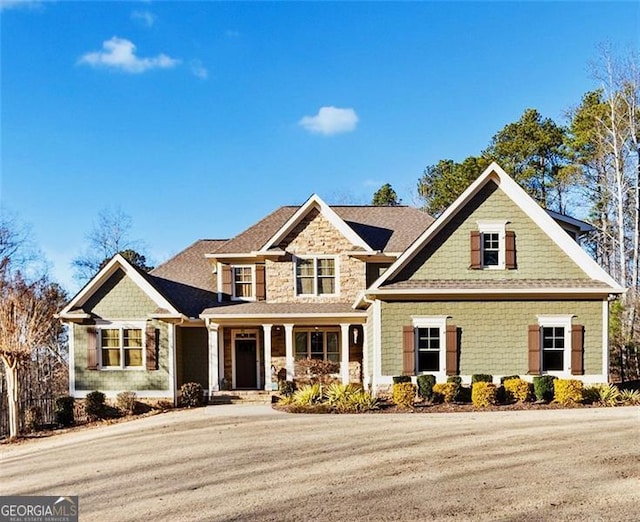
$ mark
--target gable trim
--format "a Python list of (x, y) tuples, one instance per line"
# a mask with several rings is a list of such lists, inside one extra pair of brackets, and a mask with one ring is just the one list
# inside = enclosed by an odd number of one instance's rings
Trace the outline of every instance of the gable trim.
[(548, 237), (592, 279), (604, 282), (610, 286), (610, 293), (622, 293), (626, 291), (573, 240), (568, 241), (566, 233), (559, 224), (522, 189), (496, 162), (492, 163), (402, 255), (369, 289), (374, 293), (384, 283), (400, 272), (451, 220), (477, 193), (484, 186), (490, 181), (496, 182), (498, 186), (525, 214), (529, 216)]
[(170, 315), (176, 317), (181, 315), (179, 311), (130, 263), (120, 254), (116, 254), (76, 295), (63, 309), (58, 315), (64, 319), (77, 319), (89, 314), (79, 314), (73, 310), (82, 307), (96, 292), (118, 269), (122, 269), (129, 278), (160, 308), (165, 310)]
[(354, 245), (362, 248), (368, 252), (374, 252), (368, 244), (350, 227), (346, 223), (338, 214), (316, 194), (312, 194), (310, 198), (303, 204), (267, 242), (258, 252), (261, 254), (267, 254), (269, 250), (277, 246), (309, 212), (309, 211), (316, 207), (324, 217), (346, 238)]

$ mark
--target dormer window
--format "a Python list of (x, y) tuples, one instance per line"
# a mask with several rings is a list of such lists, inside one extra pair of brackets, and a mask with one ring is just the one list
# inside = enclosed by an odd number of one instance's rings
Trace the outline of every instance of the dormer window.
[(471, 231), (471, 269), (496, 269), (500, 270), (516, 268), (515, 253), (515, 232), (506, 230), (507, 221), (478, 221), (478, 230)]
[(254, 297), (253, 284), (253, 273), (251, 266), (235, 266), (233, 269), (233, 279), (234, 297), (238, 299), (250, 299)]
[(306, 257), (296, 259), (295, 267), (296, 285), (296, 295), (334, 295), (337, 293), (336, 284), (336, 259), (332, 257)]

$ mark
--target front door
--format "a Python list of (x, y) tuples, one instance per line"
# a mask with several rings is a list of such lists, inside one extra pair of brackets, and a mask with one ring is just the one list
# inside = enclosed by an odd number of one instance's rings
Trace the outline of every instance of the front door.
[(255, 337), (251, 338), (245, 338), (238, 336), (235, 339), (235, 366), (236, 388), (257, 389), (257, 341)]

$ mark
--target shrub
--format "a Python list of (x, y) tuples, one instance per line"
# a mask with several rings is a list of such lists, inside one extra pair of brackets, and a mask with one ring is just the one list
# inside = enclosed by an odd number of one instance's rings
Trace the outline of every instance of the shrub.
[(204, 391), (202, 386), (200, 383), (192, 382), (182, 384), (180, 391), (180, 404), (184, 407), (190, 408), (193, 407), (199, 407), (204, 405)]
[(494, 384), (483, 381), (478, 381), (472, 384), (472, 402), (474, 406), (478, 408), (487, 407), (497, 404), (497, 389)]
[(557, 379), (554, 384), (554, 401), (564, 405), (568, 405), (580, 403), (582, 401), (583, 391), (583, 384), (581, 381), (573, 379)]
[(459, 390), (459, 385), (454, 382), (449, 382), (445, 383), (439, 383), (433, 386), (433, 391), (438, 399), (443, 401), (446, 403), (451, 403), (455, 401), (457, 394)]
[(54, 420), (56, 424), (66, 427), (70, 426), (74, 424), (74, 405), (75, 399), (70, 396), (61, 396), (56, 398), (54, 405)]
[(597, 385), (593, 385), (583, 388), (583, 394), (582, 399), (583, 403), (588, 404), (598, 403), (600, 399), (600, 389), (602, 385), (595, 384)]
[(291, 397), (294, 393), (296, 391), (296, 387), (295, 382), (291, 381), (283, 380), (278, 381), (278, 387), (282, 397)]
[(137, 397), (135, 392), (130, 391), (126, 391), (118, 394), (116, 398), (116, 406), (121, 413), (125, 415), (131, 415), (135, 412), (137, 403)]
[(329, 405), (345, 407), (348, 403), (351, 396), (361, 388), (351, 384), (333, 383), (328, 385), (324, 391), (324, 396), (326, 401)]
[(417, 378), (418, 395), (424, 400), (433, 401), (434, 398), (433, 387), (436, 382), (435, 376), (427, 374), (428, 375), (419, 375)]
[(620, 399), (620, 392), (618, 388), (613, 385), (610, 384), (606, 385), (600, 385), (597, 390), (598, 390), (598, 397), (597, 402), (605, 406), (616, 406)]
[(322, 399), (322, 391), (319, 383), (312, 384), (303, 386), (296, 390), (292, 397), (293, 404), (300, 406), (309, 406), (315, 404), (320, 403)]
[(518, 377), (505, 380), (503, 384), (504, 387), (506, 400), (510, 402), (514, 401), (519, 402), (524, 402), (528, 400), (530, 395), (530, 390), (529, 383), (526, 381)]
[(35, 405), (28, 408), (25, 413), (25, 427), (28, 432), (34, 432), (40, 429), (42, 425), (43, 419), (43, 412), (40, 406)]
[(296, 374), (305, 374), (311, 383), (327, 383), (331, 380), (331, 376), (339, 372), (340, 366), (338, 362), (307, 358), (296, 361)]
[(471, 378), (471, 383), (472, 385), (477, 382), (481, 382), (492, 383), (493, 379), (493, 376), (489, 374), (473, 374)]
[(91, 421), (105, 418), (106, 413), (105, 394), (99, 391), (94, 391), (87, 394), (84, 404), (85, 411), (87, 418)]
[(406, 383), (411, 382), (411, 376), (403, 375), (399, 376), (392, 376), (393, 384)]
[(537, 400), (550, 402), (554, 396), (554, 382), (556, 379), (556, 377), (549, 375), (543, 375), (541, 376), (535, 376), (533, 379), (534, 392)]
[(625, 389), (620, 392), (619, 402), (623, 405), (640, 405), (640, 390), (635, 390)]
[(513, 379), (518, 379), (521, 377), (518, 375), (510, 375), (508, 376), (504, 376), (500, 378), (500, 383), (504, 385), (505, 381)]
[(392, 395), (392, 400), (396, 405), (404, 407), (412, 407), (416, 394), (416, 386), (409, 382), (401, 382), (393, 384)]
[(369, 392), (361, 389), (360, 389), (350, 396), (348, 402), (348, 411), (363, 412), (375, 410), (379, 408), (379, 400)]

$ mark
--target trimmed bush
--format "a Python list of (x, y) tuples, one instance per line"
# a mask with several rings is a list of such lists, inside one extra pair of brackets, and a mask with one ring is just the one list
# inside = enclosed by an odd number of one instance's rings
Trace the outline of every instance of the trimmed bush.
[(471, 383), (472, 385), (477, 382), (483, 382), (492, 383), (493, 380), (493, 376), (489, 374), (473, 374), (471, 378)]
[(291, 397), (294, 393), (296, 391), (296, 387), (295, 382), (291, 381), (283, 380), (278, 381), (278, 388), (282, 397)]
[(56, 398), (54, 405), (54, 419), (55, 423), (61, 426), (66, 427), (70, 426), (74, 424), (74, 405), (75, 399), (70, 396), (61, 396)]
[(202, 386), (200, 383), (192, 382), (182, 384), (180, 391), (180, 402), (181, 406), (189, 408), (194, 407), (199, 407), (204, 405), (204, 391)]
[(84, 403), (84, 407), (87, 418), (91, 421), (105, 418), (106, 414), (105, 394), (99, 391), (94, 391), (87, 394)]
[(554, 397), (554, 382), (556, 379), (556, 377), (549, 375), (543, 375), (541, 376), (535, 376), (533, 379), (534, 392), (537, 400), (550, 402)]
[(530, 387), (528, 382), (518, 377), (505, 380), (503, 384), (505, 392), (506, 401), (511, 402), (526, 402), (530, 396)]
[(433, 390), (436, 398), (446, 403), (451, 403), (455, 401), (457, 394), (459, 390), (459, 385), (454, 382), (449, 382), (445, 383), (439, 383), (434, 385)]
[(578, 404), (582, 401), (583, 393), (583, 384), (581, 381), (574, 379), (557, 379), (554, 383), (554, 401), (564, 405)]
[(415, 399), (416, 393), (416, 386), (409, 382), (401, 382), (393, 384), (392, 395), (392, 400), (396, 405), (404, 407), (413, 407), (413, 403)]
[(472, 402), (475, 407), (479, 408), (488, 407), (497, 404), (497, 389), (495, 385), (484, 381), (478, 381), (472, 384)]
[(505, 381), (513, 379), (520, 379), (520, 376), (518, 375), (511, 375), (509, 376), (504, 376), (500, 378), (500, 383), (504, 385)]
[(436, 383), (436, 379), (434, 375), (426, 374), (428, 375), (420, 375), (417, 377), (418, 395), (423, 399), (429, 401), (433, 401), (434, 397), (433, 387)]
[(130, 391), (126, 391), (118, 394), (116, 398), (116, 406), (120, 412), (124, 415), (131, 415), (135, 413), (137, 402), (137, 397), (135, 392)]
[(402, 375), (400, 376), (392, 376), (393, 384), (395, 384), (411, 382), (411, 376)]

